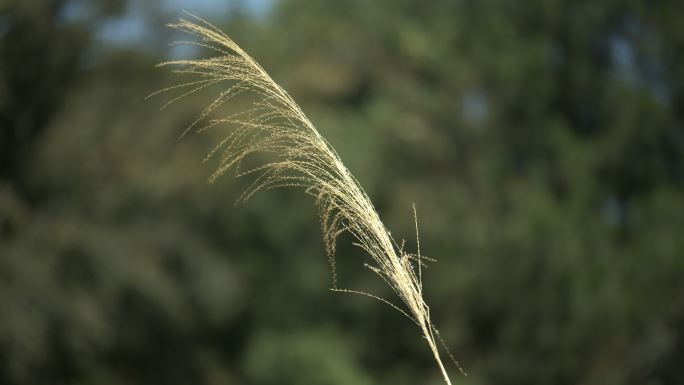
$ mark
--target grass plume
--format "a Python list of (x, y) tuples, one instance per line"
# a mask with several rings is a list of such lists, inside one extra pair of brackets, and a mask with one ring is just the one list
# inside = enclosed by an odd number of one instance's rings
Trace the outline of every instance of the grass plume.
[[(226, 84), (226, 88), (200, 113), (198, 118), (185, 130), (184, 134), (192, 130), (203, 131), (216, 126), (231, 126), (230, 132), (207, 154), (207, 160), (218, 157), (218, 167), (210, 177), (211, 182), (233, 168), (238, 176), (252, 175), (254, 180), (237, 201), (246, 201), (257, 192), (285, 186), (300, 187), (314, 198), (319, 211), (324, 243), (331, 267), (333, 291), (360, 294), (372, 297), (388, 304), (406, 316), (417, 325), (426, 341), (447, 384), (452, 384), (440, 357), (437, 341), (444, 344), (430, 317), (430, 309), (423, 299), (422, 266), (429, 259), (421, 255), (417, 219), (414, 206), (414, 215), (418, 248), (415, 254), (406, 252), (392, 237), (384, 225), (365, 191), (344, 165), (333, 148), (320, 134), (291, 96), (272, 79), (263, 68), (223, 32), (204, 20), (191, 15), (192, 20), (181, 19), (170, 26), (179, 30), (199, 37), (200, 41), (182, 42), (203, 47), (215, 53), (214, 57), (192, 60), (172, 60), (159, 65), (173, 68), (176, 73), (194, 75), (196, 80), (160, 90), (151, 95), (173, 91), (180, 92), (161, 108), (213, 85)], [(388, 284), (400, 299), (404, 306), (400, 307), (384, 299), (364, 292), (338, 288), (335, 265), (335, 247), (338, 236), (345, 232), (351, 233), (356, 244), (372, 258), (366, 266)], [(213, 112), (233, 98), (242, 94), (250, 94), (256, 100), (250, 109), (219, 118), (210, 118)], [(264, 162), (256, 167), (245, 169), (242, 165), (245, 158), (258, 153), (269, 153), (274, 160)], [(455, 361), (460, 372), (465, 374)]]

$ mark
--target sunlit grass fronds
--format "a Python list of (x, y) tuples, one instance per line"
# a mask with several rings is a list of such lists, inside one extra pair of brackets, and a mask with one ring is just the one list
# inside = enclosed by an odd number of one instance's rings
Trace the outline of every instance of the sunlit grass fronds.
[[(437, 344), (439, 335), (430, 318), (430, 309), (423, 299), (422, 280), (422, 266), (428, 259), (420, 255), (419, 239), (417, 255), (408, 253), (392, 239), (367, 195), (342, 162), (332, 147), (320, 134), (288, 93), (267, 74), (265, 70), (224, 33), (204, 20), (193, 16), (193, 21), (181, 19), (170, 27), (201, 37), (202, 43), (191, 43), (210, 49), (216, 55), (207, 59), (169, 61), (159, 65), (173, 67), (176, 73), (194, 75), (199, 79), (159, 91), (179, 91), (180, 95), (171, 99), (166, 105), (216, 84), (225, 84), (226, 88), (204, 109), (184, 133), (193, 130), (202, 131), (217, 126), (230, 126), (229, 134), (210, 151), (206, 159), (218, 157), (218, 167), (210, 178), (211, 183), (232, 168), (238, 176), (252, 175), (254, 180), (237, 201), (246, 201), (257, 192), (285, 186), (300, 187), (314, 198), (318, 207), (325, 245), (333, 276), (332, 290), (367, 295), (389, 304), (414, 322), (420, 328), (448, 385), (450, 380), (441, 360)], [(358, 291), (338, 288), (335, 265), (335, 246), (337, 237), (346, 231), (355, 238), (355, 244), (366, 252), (372, 259), (366, 266), (388, 284), (399, 297), (406, 309), (401, 308), (382, 298)], [(250, 109), (219, 118), (209, 119), (210, 115), (232, 98), (243, 93), (251, 95), (256, 100)], [(269, 153), (273, 159), (255, 168), (244, 169), (242, 165), (245, 158), (258, 153)]]

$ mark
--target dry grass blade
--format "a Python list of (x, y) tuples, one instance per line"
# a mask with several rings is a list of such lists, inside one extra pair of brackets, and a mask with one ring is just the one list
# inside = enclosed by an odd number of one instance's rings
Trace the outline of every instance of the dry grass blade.
[[(207, 158), (219, 155), (219, 165), (210, 178), (212, 182), (231, 168), (235, 169), (238, 176), (253, 175), (254, 181), (238, 200), (245, 201), (257, 192), (283, 186), (298, 186), (314, 197), (319, 210), (324, 242), (333, 273), (333, 290), (368, 295), (389, 304), (409, 318), (419, 327), (430, 348), (446, 383), (451, 384), (438, 350), (439, 335), (430, 319), (430, 311), (422, 296), (422, 266), (427, 258), (420, 256), (420, 247), (416, 255), (407, 253), (392, 239), (367, 195), (345, 166), (329, 143), (322, 137), (289, 94), (273, 81), (263, 68), (224, 33), (207, 22), (191, 15), (193, 21), (181, 19), (170, 27), (201, 37), (202, 43), (191, 43), (211, 49), (217, 55), (206, 59), (169, 61), (159, 65), (174, 67), (174, 72), (193, 75), (200, 79), (160, 91), (181, 91), (180, 96), (171, 99), (166, 105), (215, 84), (226, 84), (226, 87), (187, 129), (184, 134), (193, 129), (200, 131), (219, 125), (231, 125), (230, 134), (217, 144)], [(357, 291), (337, 288), (335, 268), (335, 241), (342, 232), (348, 232), (356, 239), (355, 244), (368, 253), (372, 261), (366, 266), (390, 286), (405, 306), (405, 310), (381, 298)], [(218, 119), (208, 120), (210, 114), (230, 99), (242, 93), (251, 93), (257, 100), (251, 109)], [(246, 171), (241, 168), (244, 159), (254, 153), (270, 153), (276, 159)]]

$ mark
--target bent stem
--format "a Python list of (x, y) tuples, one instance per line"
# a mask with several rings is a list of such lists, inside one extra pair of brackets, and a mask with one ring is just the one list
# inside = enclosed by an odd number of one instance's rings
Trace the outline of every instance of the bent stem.
[(434, 340), (424, 328), (423, 331), (425, 337), (428, 341), (429, 346), (433, 354), (439, 368), (444, 378), (445, 382), (449, 385), (452, 385), (446, 370), (442, 362), (438, 349)]

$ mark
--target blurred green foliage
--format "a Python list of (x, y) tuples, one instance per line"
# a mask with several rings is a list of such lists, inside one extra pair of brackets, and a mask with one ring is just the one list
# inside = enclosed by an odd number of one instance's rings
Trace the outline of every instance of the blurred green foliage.
[[(470, 376), (453, 378), (459, 384), (684, 384), (684, 59), (684, 32), (679, 1), (565, 1), (349, 0), (332, 2), (281, 0), (263, 15), (251, 16), (236, 6), (226, 16), (201, 14), (228, 32), (294, 96), (370, 194), (387, 226), (413, 249), (411, 201), (418, 206), (423, 252), (438, 259), (425, 273), (426, 296), (439, 329)], [(101, 26), (127, 13), (125, 1), (11, 0), (0, 7), (0, 384), (440, 384), (440, 376), (414, 326), (388, 307), (364, 298), (333, 294), (313, 203), (298, 191), (274, 190), (234, 209), (232, 204), (247, 181), (224, 178), (211, 188), (205, 182), (213, 167), (200, 162), (220, 133), (176, 138), (196, 116), (210, 95), (194, 96), (159, 114), (160, 98), (144, 103), (143, 96), (178, 81), (152, 65), (179, 52), (163, 50), (176, 37), (163, 28), (160, 2), (146, 5), (149, 34), (135, 44), (121, 44), (102, 37)], [(372, 273), (362, 271), (364, 256), (342, 239), (339, 252), (341, 285), (390, 296)]]

